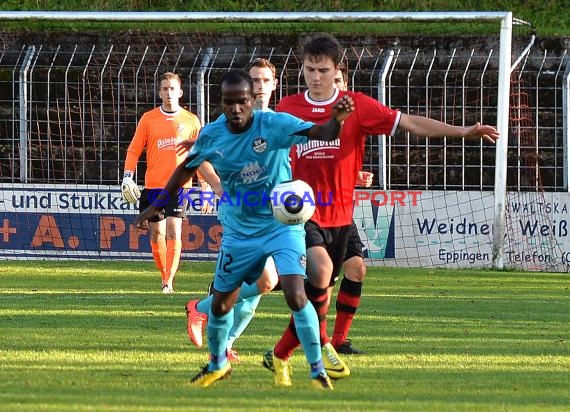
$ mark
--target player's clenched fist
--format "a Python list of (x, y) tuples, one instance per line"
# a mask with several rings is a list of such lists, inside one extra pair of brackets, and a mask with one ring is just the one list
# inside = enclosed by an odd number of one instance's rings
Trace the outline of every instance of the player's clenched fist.
[(349, 95), (345, 95), (339, 99), (335, 104), (332, 109), (333, 115), (338, 122), (342, 122), (355, 110), (353, 99)]
[(153, 205), (150, 205), (137, 216), (134, 223), (137, 228), (144, 229), (148, 229), (148, 219), (153, 218), (159, 214), (161, 208)]

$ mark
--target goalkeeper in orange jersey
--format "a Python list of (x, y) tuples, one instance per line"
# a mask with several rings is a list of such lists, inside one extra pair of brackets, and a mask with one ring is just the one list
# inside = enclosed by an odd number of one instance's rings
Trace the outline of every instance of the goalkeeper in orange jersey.
[[(185, 159), (188, 151), (196, 139), (201, 128), (200, 122), (196, 115), (181, 107), (179, 101), (183, 94), (180, 76), (171, 72), (166, 72), (159, 77), (159, 87), (158, 94), (162, 102), (160, 106), (144, 113), (140, 119), (133, 138), (127, 150), (123, 179), (121, 186), (123, 200), (135, 204), (140, 197), (139, 210), (141, 211), (147, 208), (165, 186), (174, 169)], [(162, 276), (162, 293), (173, 293), (173, 281), (178, 268), (182, 246), (182, 223), (185, 218), (188, 205), (187, 192), (192, 185), (192, 179), (189, 179), (175, 197), (171, 198), (163, 205), (163, 212), (149, 221), (150, 237), (150, 244), (154, 261)], [(147, 166), (142, 194), (133, 178), (139, 157), (145, 149)], [(206, 182), (198, 176), (203, 190), (208, 190)], [(203, 211), (208, 212), (209, 205), (205, 205)]]

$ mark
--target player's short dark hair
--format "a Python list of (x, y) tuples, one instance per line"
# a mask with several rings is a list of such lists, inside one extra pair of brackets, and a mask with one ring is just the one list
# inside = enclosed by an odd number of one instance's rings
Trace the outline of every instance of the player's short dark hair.
[(311, 37), (304, 43), (302, 54), (304, 59), (307, 56), (325, 56), (331, 58), (331, 59), (336, 67), (342, 60), (344, 53), (343, 48), (335, 37), (326, 33), (321, 33)]
[(247, 83), (249, 86), (250, 95), (251, 93), (253, 96), (253, 91), (254, 87), (252, 78), (245, 70), (239, 69), (232, 69), (223, 74), (220, 80), (219, 85), (221, 89), (224, 84), (237, 85), (243, 82)]

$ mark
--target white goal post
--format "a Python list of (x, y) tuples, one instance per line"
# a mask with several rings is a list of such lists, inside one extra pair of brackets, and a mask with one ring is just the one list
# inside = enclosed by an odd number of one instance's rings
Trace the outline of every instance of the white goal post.
[[(505, 266), (505, 254), (504, 247), (506, 212), (507, 186), (507, 155), (509, 128), (509, 115), (512, 33), (513, 17), (511, 12), (288, 12), (130, 12), (61, 12), (39, 11), (0, 11), (0, 21), (35, 20), (41, 21), (128, 22), (197, 22), (210, 23), (214, 22), (235, 23), (286, 23), (290, 22), (319, 23), (349, 23), (353, 22), (374, 23), (415, 22), (475, 22), (496, 23), (499, 28), (499, 48), (497, 102), (497, 128), (501, 136), (496, 146), (494, 188), (494, 212), (492, 228), (492, 264), (494, 268), (501, 269)], [(25, 137), (26, 133), (21, 130), (21, 135)]]

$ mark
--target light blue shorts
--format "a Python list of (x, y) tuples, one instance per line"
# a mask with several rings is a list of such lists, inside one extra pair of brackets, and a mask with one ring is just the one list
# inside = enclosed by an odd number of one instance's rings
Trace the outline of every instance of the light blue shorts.
[(244, 282), (251, 284), (257, 280), (262, 273), (267, 257), (271, 256), (274, 260), (277, 272), (280, 276), (293, 275), (303, 275), (306, 279), (306, 256), (305, 233), (303, 225), (294, 225), (290, 226), (284, 226), (266, 235), (249, 238), (238, 238), (229, 234), (223, 235), (216, 266), (214, 284), (214, 288), (222, 292), (228, 292), (236, 289)]

